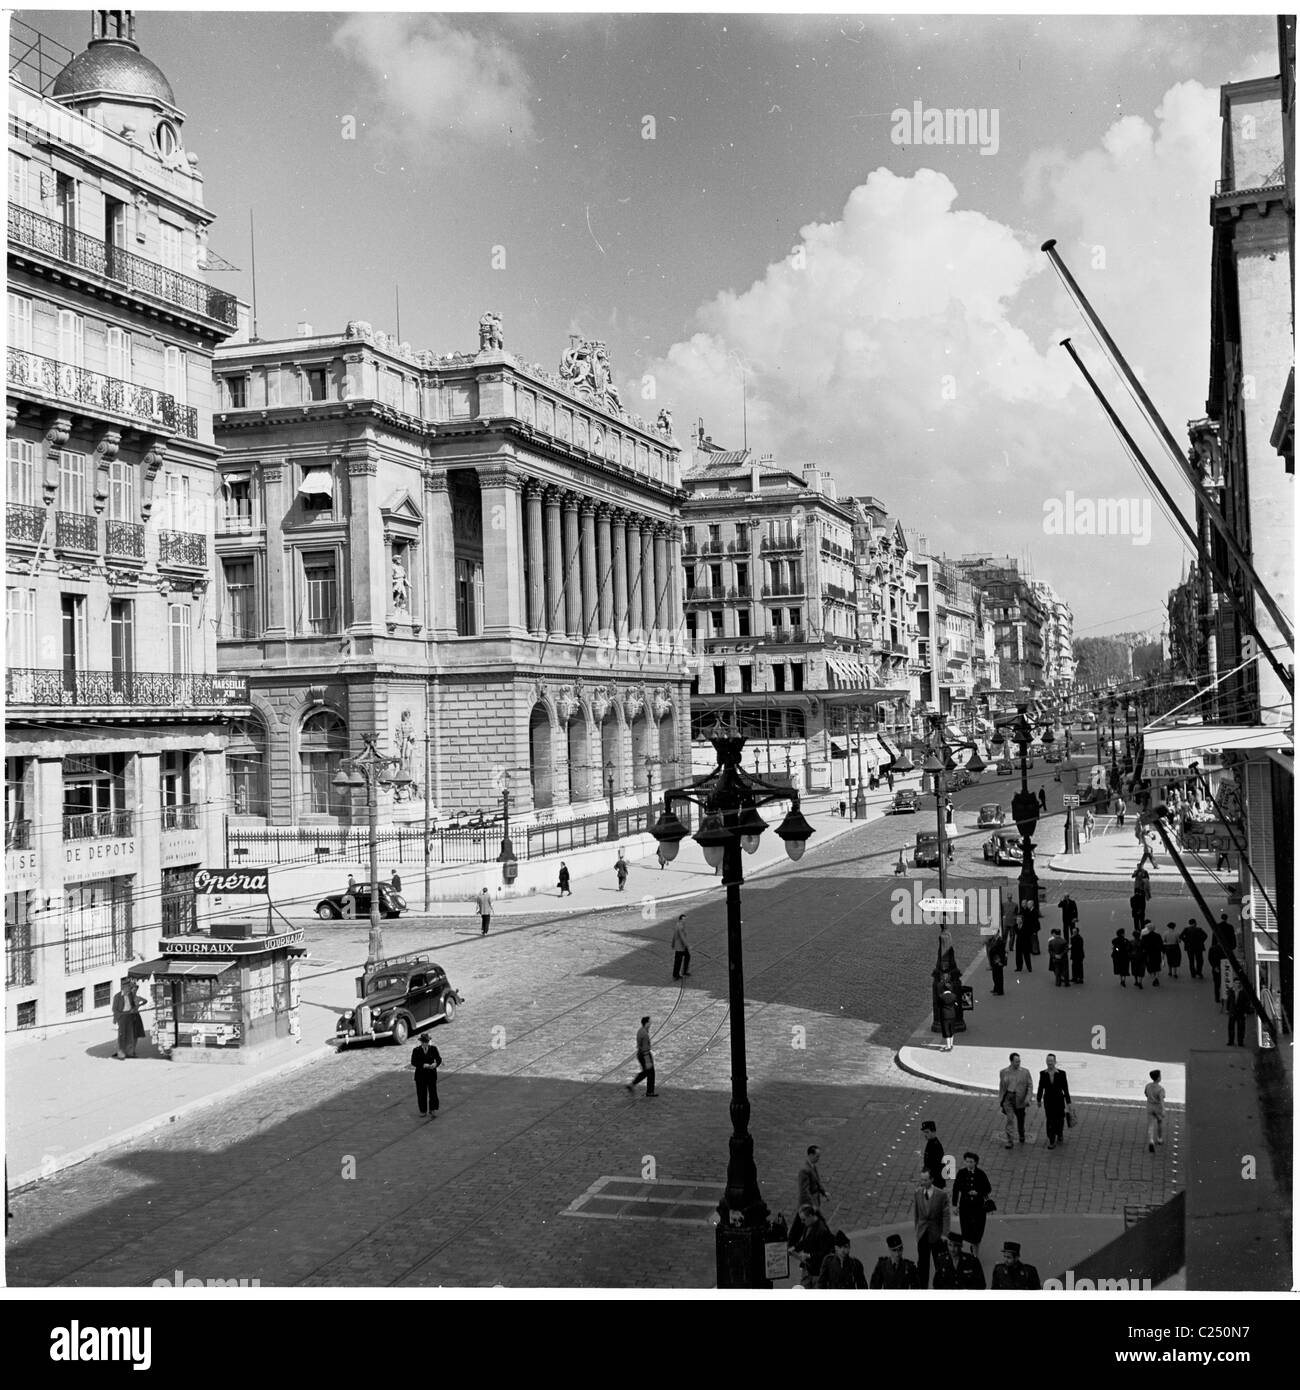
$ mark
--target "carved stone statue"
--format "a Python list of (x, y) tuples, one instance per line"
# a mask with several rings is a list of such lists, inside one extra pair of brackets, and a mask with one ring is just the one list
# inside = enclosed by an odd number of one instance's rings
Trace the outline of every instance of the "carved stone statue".
[(673, 434), (673, 420), (671, 411), (667, 408), (662, 408), (659, 412), (657, 417), (656, 424), (657, 429), (663, 433), (671, 437)]
[(559, 365), (559, 373), (561, 380), (572, 385), (580, 392), (592, 396), (600, 405), (611, 406), (619, 412), (623, 409), (619, 392), (613, 382), (606, 345), (602, 342), (582, 339), (576, 334), (570, 336), (570, 347), (564, 354)]
[(412, 721), (411, 711), (408, 709), (403, 711), (395, 736), (395, 743), (402, 774), (408, 778), (412, 778), (414, 754), (417, 740)]
[(494, 312), (487, 312), (480, 318), (479, 325), (480, 351), (485, 351), (504, 348), (504, 342), (502, 321), (499, 315)]
[(372, 341), (374, 336), (372, 326), (368, 321), (349, 321), (346, 326), (345, 337), (351, 339), (361, 339), (365, 341)]
[(409, 606), (409, 582), (405, 567), (399, 552), (394, 552), (391, 570), (391, 578), (393, 602), (394, 609), (405, 612)]

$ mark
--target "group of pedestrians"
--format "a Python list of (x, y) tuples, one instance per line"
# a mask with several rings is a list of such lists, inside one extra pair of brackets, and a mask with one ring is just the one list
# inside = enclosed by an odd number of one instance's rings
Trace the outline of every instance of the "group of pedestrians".
[(1004, 1148), (1011, 1149), (1025, 1142), (1025, 1124), (1031, 1098), (1035, 1099), (1037, 1108), (1043, 1110), (1049, 1150), (1064, 1143), (1065, 1129), (1075, 1123), (1075, 1114), (1065, 1071), (1058, 1067), (1056, 1055), (1052, 1052), (1046, 1055), (1044, 1068), (1039, 1073), (1036, 1097), (1031, 1073), (1021, 1065), (1021, 1054), (1014, 1052), (1009, 1054), (1009, 1065), (999, 1073), (998, 1105), (1005, 1122)]

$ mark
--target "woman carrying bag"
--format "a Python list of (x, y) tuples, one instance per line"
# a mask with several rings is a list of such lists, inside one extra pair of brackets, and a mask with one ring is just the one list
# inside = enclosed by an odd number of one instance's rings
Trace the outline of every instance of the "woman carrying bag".
[(979, 1166), (979, 1155), (969, 1151), (963, 1155), (964, 1166), (955, 1176), (952, 1193), (952, 1201), (956, 1208), (962, 1237), (971, 1244), (975, 1259), (979, 1258), (979, 1246), (983, 1236), (988, 1214), (997, 1208), (991, 1197), (991, 1185), (986, 1174)]

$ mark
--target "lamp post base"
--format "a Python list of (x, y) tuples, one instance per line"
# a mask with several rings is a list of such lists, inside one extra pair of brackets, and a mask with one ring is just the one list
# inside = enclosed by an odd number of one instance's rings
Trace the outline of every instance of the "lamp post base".
[[(772, 1281), (766, 1272), (766, 1238), (768, 1234), (766, 1226), (748, 1226), (720, 1224), (715, 1228), (716, 1274), (716, 1287), (720, 1289), (771, 1289)], [(783, 1237), (781, 1255), (785, 1254)]]

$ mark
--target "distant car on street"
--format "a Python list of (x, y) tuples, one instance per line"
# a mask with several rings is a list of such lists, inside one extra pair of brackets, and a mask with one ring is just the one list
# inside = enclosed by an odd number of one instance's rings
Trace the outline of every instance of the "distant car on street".
[(1014, 774), (1015, 768), (1012, 762), (1008, 759), (1002, 759), (997, 762), (996, 767), (997, 774), (1001, 776), (1010, 775)]
[(969, 770), (964, 767), (958, 767), (947, 776), (947, 789), (954, 791), (963, 789), (971, 785), (974, 779)]
[[(914, 857), (914, 863), (916, 867), (938, 866), (940, 862), (939, 839), (937, 831), (923, 831), (916, 834)], [(953, 848), (951, 840), (947, 840), (947, 857), (951, 861), (953, 857)]]
[[(370, 910), (370, 892), (368, 887), (363, 887), (352, 893), (347, 892), (325, 896), (315, 907), (316, 915), (323, 920), (333, 920), (368, 917)], [(403, 896), (381, 882), (379, 903), (380, 915), (387, 918), (398, 918), (406, 907), (406, 902)]]
[(985, 828), (1001, 826), (1005, 823), (1006, 813), (1002, 805), (991, 803), (980, 806), (977, 824), (978, 828)]
[(1023, 859), (1020, 834), (1015, 830), (999, 829), (983, 844), (983, 856), (986, 861), (991, 861), (997, 864), (1021, 864)]
[(918, 793), (913, 789), (902, 789), (894, 793), (891, 809), (891, 813), (916, 813), (918, 809)]
[(1060, 748), (1052, 747), (1047, 749), (1044, 756), (1047, 763), (1050, 764), (1061, 763), (1063, 754)]

